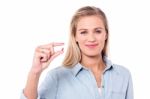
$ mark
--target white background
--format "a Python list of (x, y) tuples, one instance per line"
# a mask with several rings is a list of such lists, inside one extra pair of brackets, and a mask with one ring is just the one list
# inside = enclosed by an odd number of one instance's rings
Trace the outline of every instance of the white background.
[[(65, 51), (67, 44), (69, 30), (69, 26), (70, 20), (75, 11), (79, 8), (85, 5), (93, 5), (101, 8), (106, 14), (108, 18), (110, 30), (110, 57), (113, 62), (118, 64), (123, 65), (131, 71), (132, 76), (133, 80), (134, 88), (135, 99), (150, 99), (149, 91), (150, 87), (150, 80), (148, 76), (150, 73), (149, 63), (150, 49), (148, 42), (150, 42), (149, 36), (150, 32), (150, 13), (149, 9), (150, 9), (148, 1), (144, 0), (71, 0), (52, 0), (54, 1), (46, 0), (1, 0), (0, 3), (0, 99), (19, 99), (21, 91), (24, 88), (27, 77), (28, 72), (32, 64), (32, 60), (35, 47), (42, 44), (46, 44), (53, 41), (65, 43)], [(47, 70), (59, 66), (62, 61), (64, 54), (53, 61), (51, 65)], [(47, 72), (45, 71), (42, 76), (40, 82)]]

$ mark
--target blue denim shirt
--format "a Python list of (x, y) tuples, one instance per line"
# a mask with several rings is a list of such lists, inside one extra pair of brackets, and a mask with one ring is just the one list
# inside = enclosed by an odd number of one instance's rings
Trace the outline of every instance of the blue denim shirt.
[[(103, 72), (103, 77), (102, 75), (103, 81), (102, 79), (101, 93), (99, 92), (97, 84), (93, 74), (92, 74), (91, 70), (88, 69), (83, 66), (79, 63), (77, 64), (72, 68), (68, 68), (61, 66), (49, 71), (45, 79), (41, 85), (38, 90), (38, 99), (133, 99), (133, 91), (132, 80), (130, 72), (126, 68), (119, 65), (113, 64), (112, 65), (111, 61), (106, 58), (105, 59), (106, 67), (104, 71)], [(19, 99), (26, 99), (26, 98), (22, 92), (21, 98)]]

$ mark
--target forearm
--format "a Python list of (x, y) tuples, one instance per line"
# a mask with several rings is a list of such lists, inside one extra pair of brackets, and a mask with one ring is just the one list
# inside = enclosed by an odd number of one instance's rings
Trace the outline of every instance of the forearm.
[(27, 98), (28, 99), (37, 99), (38, 94), (37, 89), (38, 89), (38, 85), (40, 74), (37, 74), (31, 71), (30, 70), (28, 77), (26, 85), (24, 90), (24, 94)]

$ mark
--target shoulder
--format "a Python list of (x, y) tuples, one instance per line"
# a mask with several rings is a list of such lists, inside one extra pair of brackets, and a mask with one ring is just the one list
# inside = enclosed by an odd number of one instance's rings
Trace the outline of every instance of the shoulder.
[(57, 79), (59, 77), (66, 76), (71, 73), (69, 68), (67, 68), (63, 66), (59, 66), (55, 68), (48, 71), (47, 75), (53, 77), (51, 78)]
[(129, 70), (129, 69), (122, 65), (114, 64), (112, 64), (113, 68), (113, 69), (117, 74), (122, 76), (129, 77), (131, 76), (131, 74)]
[(113, 67), (111, 69), (114, 75), (115, 74), (122, 76), (130, 76), (130, 73), (129, 68), (128, 70), (125, 66), (113, 63), (111, 60), (112, 59), (108, 59), (110, 58), (105, 56), (104, 58), (104, 62), (105, 61), (108, 68)]

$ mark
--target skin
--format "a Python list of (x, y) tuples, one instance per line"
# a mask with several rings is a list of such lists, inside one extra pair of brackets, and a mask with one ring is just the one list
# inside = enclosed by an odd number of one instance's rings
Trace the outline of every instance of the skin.
[(75, 40), (76, 38), (76, 42), (78, 42), (79, 47), (81, 51), (82, 57), (81, 64), (86, 67), (90, 69), (91, 69), (92, 73), (93, 73), (97, 83), (97, 86), (100, 87), (101, 83), (101, 79), (102, 73), (105, 67), (105, 65), (102, 59), (102, 57), (101, 53), (103, 49), (105, 44), (105, 40), (107, 39), (107, 34), (105, 30), (105, 28), (103, 22), (99, 16), (86, 16), (81, 18), (77, 24), (77, 30)]
[(24, 89), (24, 94), (27, 98), (28, 99), (37, 99), (38, 94), (37, 93), (38, 84), (41, 73), (48, 67), (51, 62), (51, 61), (64, 52), (62, 48), (60, 51), (54, 51), (54, 47), (59, 46), (61, 46), (65, 44), (63, 43), (52, 43), (48, 44), (39, 46), (35, 49), (35, 52), (32, 65), (31, 70), (29, 72), (28, 77), (25, 88)]
[[(78, 21), (77, 26), (77, 30), (75, 38), (78, 43), (81, 50), (82, 56), (81, 64), (86, 67), (92, 70), (98, 86), (100, 86), (102, 71), (104, 70), (105, 66), (105, 65), (102, 59), (101, 53), (105, 43), (106, 37), (107, 36), (105, 30), (104, 25), (102, 21), (99, 17), (95, 16), (86, 16), (88, 17), (83, 17)], [(58, 46), (62, 46), (65, 44), (63, 43), (52, 43), (48, 44), (39, 46), (35, 49), (35, 54), (34, 54), (32, 66), (29, 72), (28, 77), (25, 88), (24, 89), (24, 94), (27, 98), (28, 99), (37, 99), (38, 93), (37, 95), (37, 90), (40, 76), (41, 74), (57, 56), (61, 55), (64, 52), (63, 49), (56, 51), (55, 52), (54, 47)]]

